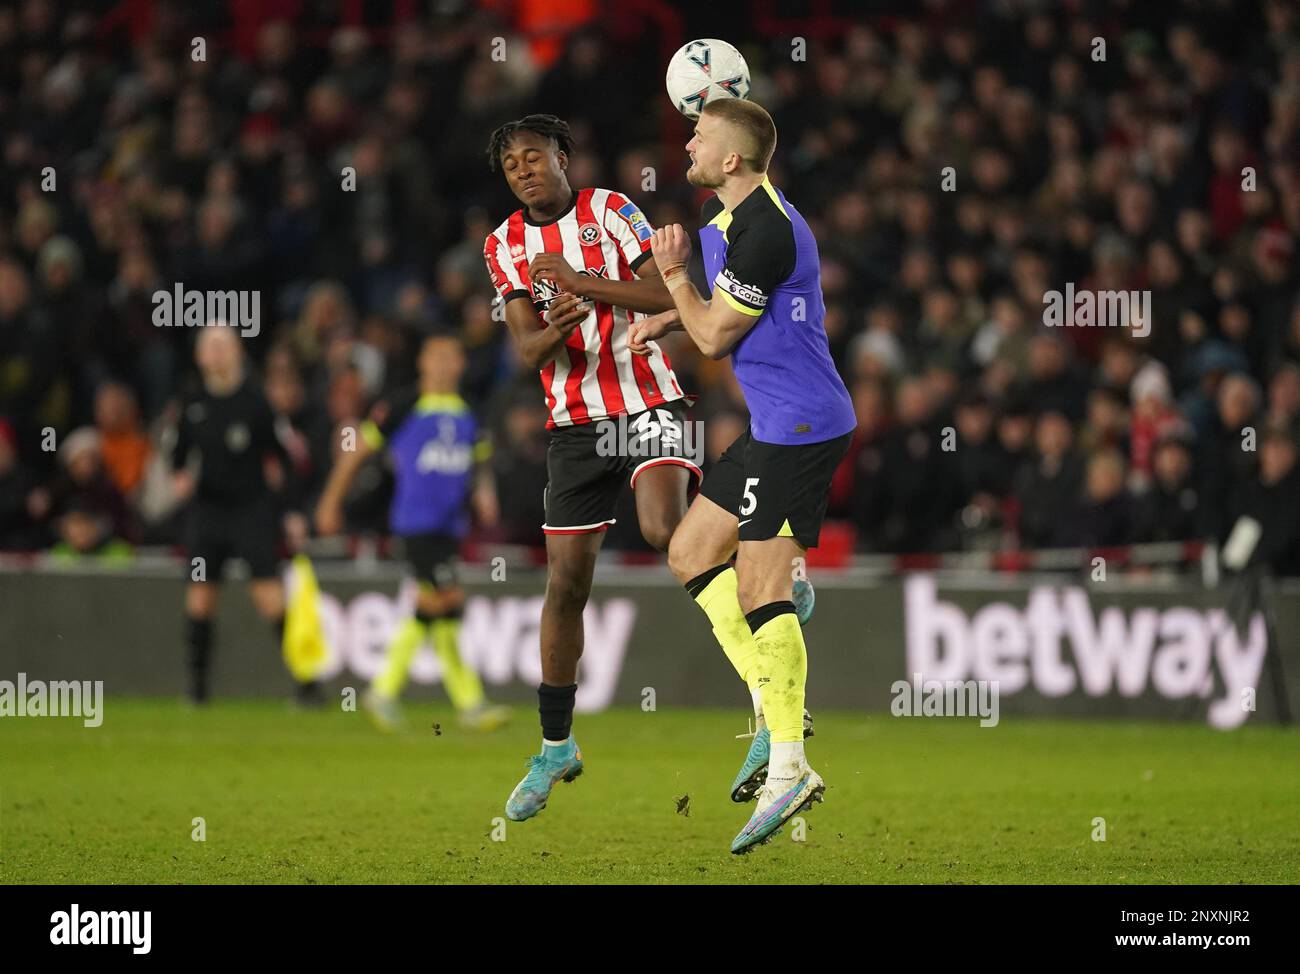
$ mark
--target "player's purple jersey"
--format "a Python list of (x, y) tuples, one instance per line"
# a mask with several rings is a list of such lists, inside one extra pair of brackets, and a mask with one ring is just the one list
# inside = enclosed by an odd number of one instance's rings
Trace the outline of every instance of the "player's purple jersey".
[(752, 437), (762, 442), (787, 445), (828, 441), (855, 429), (856, 420), (850, 396), (832, 361), (824, 325), (825, 310), (820, 283), (820, 262), (816, 240), (801, 214), (766, 180), (728, 214), (716, 196), (702, 210), (701, 248), (712, 297), (758, 319), (732, 350), (733, 366), (751, 415)]
[(484, 457), (488, 444), (479, 441), (476, 420), (459, 395), (423, 395), (410, 391), (379, 401), (360, 431), (373, 448), (387, 447), (392, 460), (395, 482), (390, 517), (391, 530), (402, 536), (434, 532), (463, 537), (468, 528), (468, 501), (476, 462)]

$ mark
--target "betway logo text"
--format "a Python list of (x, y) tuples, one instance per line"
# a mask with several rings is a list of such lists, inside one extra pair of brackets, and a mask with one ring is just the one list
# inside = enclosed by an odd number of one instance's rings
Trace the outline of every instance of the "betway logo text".
[[(461, 658), (487, 683), (501, 685), (517, 680), (534, 686), (541, 682), (539, 629), (543, 596), (475, 596), (467, 598), (460, 637)], [(414, 604), (414, 586), (405, 581), (396, 598), (370, 591), (344, 602), (325, 592), (319, 594), (319, 612), (329, 658), (319, 678), (329, 681), (345, 669), (368, 681), (380, 670), (386, 646), (399, 622), (411, 614)], [(636, 603), (629, 598), (591, 599), (584, 612), (585, 642), (578, 673), (576, 708), (579, 712), (600, 712), (612, 703), (627, 646), (636, 621)], [(432, 648), (426, 645), (417, 652), (409, 672), (413, 683), (439, 683), (442, 669)]]
[(1244, 642), (1223, 610), (1182, 607), (1093, 608), (1087, 591), (1080, 587), (1037, 586), (1032, 588), (1024, 609), (1005, 602), (989, 602), (970, 615), (955, 603), (939, 600), (933, 577), (915, 574), (905, 582), (905, 618), (908, 673), (922, 673), (925, 680), (996, 680), (1003, 698), (1028, 687), (1049, 698), (1080, 692), (1095, 698), (1117, 693), (1131, 699), (1151, 690), (1167, 699), (1209, 698), (1215, 693), (1216, 673), (1222, 694), (1208, 705), (1208, 723), (1219, 728), (1234, 728), (1246, 720), (1245, 691), (1256, 688), (1267, 648), (1266, 626), (1261, 614), (1252, 615)]

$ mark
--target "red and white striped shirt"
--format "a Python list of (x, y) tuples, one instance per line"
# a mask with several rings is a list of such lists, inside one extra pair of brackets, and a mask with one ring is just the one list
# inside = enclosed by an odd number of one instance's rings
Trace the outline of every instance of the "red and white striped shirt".
[[(540, 224), (530, 221), (522, 209), (514, 213), (485, 239), (484, 257), (495, 288), (503, 301), (529, 296), (540, 315), (560, 291), (551, 282), (529, 280), (528, 268), (533, 258), (542, 253), (562, 254), (577, 272), (614, 280), (634, 280), (637, 267), (650, 258), (652, 228), (638, 207), (621, 194), (603, 189), (578, 190), (570, 207), (556, 219)], [(596, 301), (591, 312), (539, 373), (551, 417), (546, 428), (565, 427), (636, 412), (684, 397), (666, 354), (652, 341), (650, 356), (634, 356), (628, 348), (628, 326), (644, 314)]]

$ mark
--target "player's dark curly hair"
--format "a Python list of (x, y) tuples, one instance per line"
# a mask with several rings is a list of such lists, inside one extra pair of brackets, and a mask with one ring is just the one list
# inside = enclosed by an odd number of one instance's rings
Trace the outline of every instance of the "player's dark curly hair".
[(499, 169), (501, 155), (519, 131), (529, 131), (556, 142), (559, 149), (567, 154), (572, 154), (574, 145), (568, 123), (554, 115), (544, 114), (531, 114), (520, 119), (503, 124), (491, 134), (487, 151), (490, 169), (495, 172)]

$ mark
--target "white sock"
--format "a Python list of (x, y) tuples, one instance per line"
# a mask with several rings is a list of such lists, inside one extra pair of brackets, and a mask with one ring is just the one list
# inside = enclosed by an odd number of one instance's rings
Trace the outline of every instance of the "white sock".
[(543, 741), (543, 746), (558, 747), (563, 747), (569, 742), (570, 738), (566, 738), (565, 740), (556, 742), (557, 741), (551, 741), (544, 738)]
[(761, 693), (761, 688), (756, 688), (750, 691), (755, 715), (760, 721), (763, 717), (763, 711)]
[(796, 742), (772, 742), (770, 746), (769, 771), (768, 781), (799, 778), (802, 774), (805, 765), (804, 746), (802, 741)]

